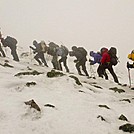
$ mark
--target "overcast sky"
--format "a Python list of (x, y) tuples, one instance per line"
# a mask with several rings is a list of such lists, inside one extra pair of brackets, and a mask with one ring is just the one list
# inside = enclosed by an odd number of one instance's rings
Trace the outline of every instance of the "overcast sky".
[(2, 32), (5, 37), (9, 35), (13, 36), (17, 38), (19, 42), (19, 46), (27, 47), (27, 46), (31, 45), (33, 40), (37, 38), (37, 41), (43, 40), (47, 43), (50, 41), (54, 41), (55, 43), (62, 44), (62, 43), (69, 47), (69, 48), (74, 45), (81, 46), (85, 46), (88, 51), (93, 50), (99, 50), (103, 46), (109, 47), (112, 46), (116, 46), (118, 49), (118, 53), (120, 57), (126, 58), (128, 53), (133, 49), (134, 41), (134, 0), (0, 0), (0, 25)]

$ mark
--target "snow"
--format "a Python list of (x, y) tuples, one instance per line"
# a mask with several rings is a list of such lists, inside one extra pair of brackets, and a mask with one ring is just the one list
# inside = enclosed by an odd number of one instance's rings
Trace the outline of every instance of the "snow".
[[(33, 64), (37, 63), (33, 60), (31, 62), (30, 56), (26, 57), (25, 56), (20, 58), (20, 62), (13, 61), (10, 57), (6, 58), (0, 57), (0, 63), (4, 64), (7, 59), (10, 65), (14, 66), (14, 68), (0, 66), (0, 122), (0, 134), (61, 134), (121, 134), (125, 133), (121, 130), (120, 131), (118, 127), (128, 122), (122, 121), (118, 119), (121, 114), (126, 116), (130, 123), (134, 123), (133, 109), (134, 105), (134, 91), (130, 90), (128, 86), (127, 87), (123, 87), (114, 83), (111, 77), (107, 81), (101, 78), (96, 77), (96, 79), (87, 79), (86, 77), (77, 75), (73, 61), (73, 57), (69, 58), (69, 62), (68, 64), (71, 72), (75, 73), (71, 75), (74, 75), (79, 78), (79, 79), (82, 84), (82, 86), (76, 84), (74, 79), (70, 78), (70, 74), (65, 73), (66, 75), (61, 77), (49, 78), (46, 76), (47, 72), (51, 71), (51, 64), (48, 60), (49, 68), (38, 66)], [(41, 72), (43, 72), (43, 74), (32, 76), (34, 75), (25, 75), (17, 77), (14, 75), (20, 72), (31, 71), (27, 68)], [(122, 70), (117, 67), (116, 70), (117, 75), (120, 76), (120, 80), (125, 83), (128, 83), (128, 76)], [(31, 108), (23, 102), (25, 102), (33, 99), (41, 109), (40, 112), (33, 108)], [(112, 87), (117, 87), (126, 91), (123, 93), (118, 93), (108, 89)], [(36, 82), (37, 85), (35, 85), (28, 87), (26, 85), (27, 82)], [(110, 109), (99, 107), (99, 105), (107, 105)], [(47, 104), (52, 104), (55, 108), (43, 106)], [(131, 103), (124, 101), (120, 101), (124, 99), (129, 99)], [(106, 121), (102, 121), (98, 116), (102, 116)], [(98, 88), (94, 86), (94, 85), (101, 87), (102, 88)], [(92, 69), (96, 70), (96, 66)], [(87, 64), (88, 68), (89, 66), (88, 62)], [(87, 71), (90, 71), (89, 67)], [(94, 75), (97, 76), (97, 74)]]

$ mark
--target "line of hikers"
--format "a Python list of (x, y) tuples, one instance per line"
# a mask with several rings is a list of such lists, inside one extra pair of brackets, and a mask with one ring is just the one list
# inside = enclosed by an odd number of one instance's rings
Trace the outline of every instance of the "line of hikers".
[(8, 36), (4, 39), (2, 36), (1, 31), (0, 34), (0, 42), (1, 40), (0, 47), (0, 52), (1, 52), (3, 57), (6, 57), (6, 55), (2, 48), (1, 44), (1, 42), (4, 47), (9, 47), (11, 51), (11, 55), (13, 56), (13, 60), (18, 61), (19, 61), (18, 55), (16, 49), (17, 51), (17, 45), (16, 47), (17, 43), (17, 40), (15, 38)]
[[(69, 69), (67, 65), (67, 59), (68, 53), (71, 57), (73, 56), (77, 58), (74, 60), (75, 66), (77, 70), (79, 75), (83, 75), (81, 71), (81, 67), (87, 77), (89, 77), (89, 75), (86, 68), (87, 54), (88, 54), (86, 50), (82, 47), (79, 47), (73, 46), (71, 51), (67, 50), (69, 49), (63, 45), (59, 46), (53, 42), (50, 42), (47, 46), (46, 43), (43, 41), (42, 40), (39, 44), (35, 39), (33, 42), (33, 46), (29, 46), (33, 51), (34, 55), (35, 54), (34, 58), (39, 64), (40, 65), (44, 64), (44, 66), (48, 67), (48, 65), (44, 56), (44, 53), (48, 53), (47, 54), (52, 56), (52, 60), (51, 62), (53, 66), (54, 70), (55, 69), (63, 71), (62, 66), (61, 64), (62, 62), (66, 70), (66, 72), (69, 72)], [(111, 47), (108, 51), (108, 49), (104, 47), (98, 52), (90, 51), (89, 54), (93, 59), (94, 60), (89, 59), (90, 65), (93, 65), (97, 63), (99, 64), (97, 70), (98, 76), (103, 78), (104, 76), (106, 80), (108, 80), (108, 76), (106, 72), (106, 70), (110, 70), (109, 71), (113, 77), (114, 81), (117, 83), (119, 83), (119, 81), (113, 69), (113, 66), (117, 65), (118, 61), (118, 59), (116, 55), (117, 54), (117, 50), (115, 47)], [(13, 56), (13, 60), (18, 61), (20, 61), (19, 60), (16, 49), (17, 49), (17, 41), (15, 38), (8, 36), (5, 39), (3, 38), (1, 32), (0, 34), (0, 41), (1, 39), (0, 47), (0, 51), (3, 57), (6, 57), (6, 55), (2, 48), (1, 44), (1, 42), (4, 47), (9, 47), (11, 50), (11, 55)], [(134, 61), (134, 51), (132, 51), (132, 53), (128, 55), (128, 58)], [(134, 68), (134, 63), (132, 64), (127, 63), (127, 68)], [(58, 60), (59, 55), (61, 58)]]

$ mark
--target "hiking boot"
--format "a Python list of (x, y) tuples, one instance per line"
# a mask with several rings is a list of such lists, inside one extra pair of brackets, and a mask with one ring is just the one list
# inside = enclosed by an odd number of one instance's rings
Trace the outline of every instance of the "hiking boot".
[(49, 67), (47, 64), (44, 64), (44, 66)]
[(84, 74), (80, 73), (79, 74), (79, 75), (84, 76), (86, 76)]
[(41, 65), (43, 64), (39, 62), (40, 67)]

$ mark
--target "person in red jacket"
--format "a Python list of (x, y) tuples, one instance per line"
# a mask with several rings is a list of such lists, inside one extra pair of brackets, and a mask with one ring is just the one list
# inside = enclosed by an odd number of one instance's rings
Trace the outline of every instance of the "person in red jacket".
[[(101, 51), (102, 56), (101, 61), (101, 62), (102, 75), (104, 75), (104, 71), (105, 72), (107, 68), (111, 74), (112, 75), (115, 82), (118, 83), (119, 83), (118, 79), (113, 69), (113, 67), (111, 63), (110, 62), (111, 58), (110, 60), (110, 54), (109, 56), (108, 49), (106, 48), (102, 48)], [(108, 77), (104, 78), (107, 79), (108, 79)]]

